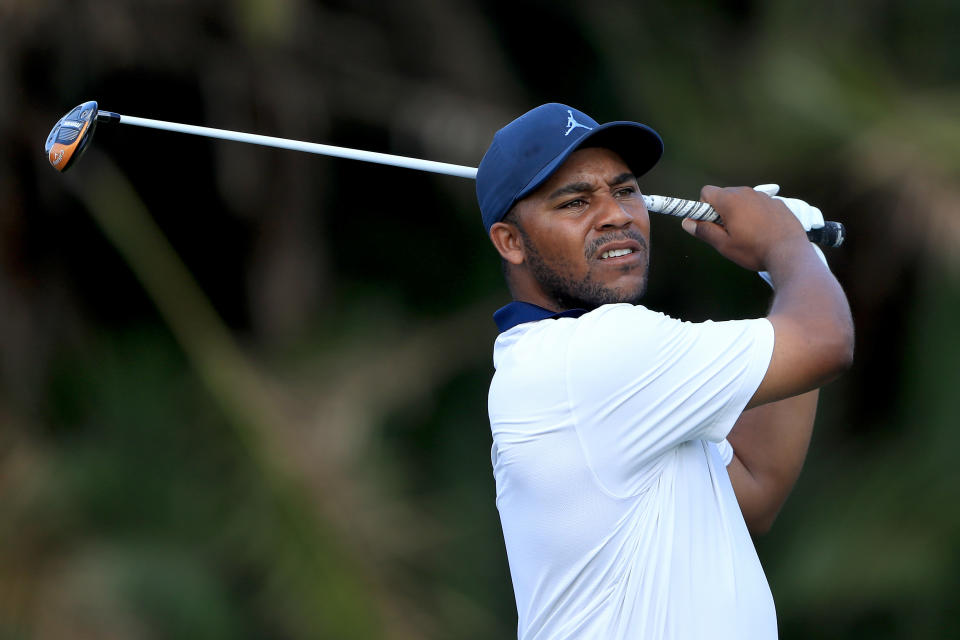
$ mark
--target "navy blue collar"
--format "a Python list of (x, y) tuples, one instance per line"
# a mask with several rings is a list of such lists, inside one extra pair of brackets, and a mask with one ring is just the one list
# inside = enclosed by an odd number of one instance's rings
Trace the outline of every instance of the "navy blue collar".
[(575, 318), (587, 313), (585, 309), (572, 309), (559, 312), (554, 312), (530, 303), (514, 301), (495, 311), (493, 318), (501, 334), (520, 324), (548, 319), (567, 317)]

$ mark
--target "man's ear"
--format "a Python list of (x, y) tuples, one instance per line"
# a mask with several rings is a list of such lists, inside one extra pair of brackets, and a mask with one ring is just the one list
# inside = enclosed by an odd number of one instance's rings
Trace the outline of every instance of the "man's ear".
[(489, 234), (493, 244), (504, 260), (513, 265), (520, 265), (524, 260), (524, 250), (523, 237), (516, 225), (508, 222), (496, 222), (491, 226)]

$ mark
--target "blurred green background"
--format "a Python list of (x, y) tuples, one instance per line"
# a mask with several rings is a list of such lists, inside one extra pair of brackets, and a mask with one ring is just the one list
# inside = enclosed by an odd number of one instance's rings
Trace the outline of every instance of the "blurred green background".
[[(121, 126), (99, 128), (93, 149), (63, 176), (48, 166), (42, 144), (55, 121), (85, 99), (120, 113), (329, 143), (476, 166), (494, 130), (540, 102), (572, 103), (601, 121), (633, 118), (654, 126), (666, 140), (666, 157), (640, 184), (648, 192), (697, 198), (700, 186), (776, 182), (849, 226), (848, 245), (827, 255), (851, 298), (858, 332), (855, 369), (825, 390), (807, 468), (772, 532), (756, 542), (776, 600), (782, 638), (960, 638), (960, 521), (956, 390), (960, 381), (960, 4), (952, 0), (639, 2), (507, 1), (107, 0), (0, 0), (0, 638), (305, 638), (470, 639), (515, 637), (516, 615), (494, 498), (486, 399), (495, 329), (489, 315), (508, 299), (467, 180)], [(656, 218), (648, 305), (692, 320), (762, 315), (769, 300), (765, 285), (680, 232), (675, 219)]]

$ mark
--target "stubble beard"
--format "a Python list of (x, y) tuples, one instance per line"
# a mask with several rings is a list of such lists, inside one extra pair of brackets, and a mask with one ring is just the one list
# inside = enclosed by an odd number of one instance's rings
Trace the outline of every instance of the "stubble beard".
[[(594, 280), (590, 272), (583, 278), (575, 278), (550, 266), (538, 251), (535, 246), (521, 229), (527, 251), (525, 259), (531, 273), (548, 297), (562, 309), (582, 309), (591, 310), (605, 304), (624, 303), (637, 304), (646, 294), (649, 266), (649, 254), (646, 241), (639, 233), (623, 232), (606, 236), (592, 243), (584, 252), (588, 260), (596, 249), (603, 244), (621, 239), (632, 239), (638, 241), (644, 254), (644, 260), (642, 280), (636, 289), (627, 291), (620, 288), (606, 286)], [(632, 269), (629, 267), (623, 267), (624, 273)]]

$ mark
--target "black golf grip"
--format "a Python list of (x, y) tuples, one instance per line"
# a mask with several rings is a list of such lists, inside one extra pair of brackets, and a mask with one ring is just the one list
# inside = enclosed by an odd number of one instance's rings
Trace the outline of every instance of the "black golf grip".
[(846, 238), (846, 231), (845, 227), (842, 223), (834, 221), (826, 221), (823, 227), (807, 231), (807, 235), (810, 241), (822, 247), (832, 248), (841, 246)]

